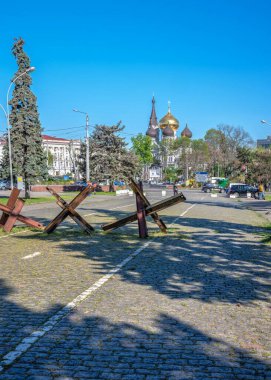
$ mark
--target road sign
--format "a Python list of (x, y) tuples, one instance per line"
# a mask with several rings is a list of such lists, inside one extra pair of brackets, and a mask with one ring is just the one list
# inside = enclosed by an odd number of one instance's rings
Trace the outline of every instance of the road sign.
[(208, 180), (208, 172), (196, 172), (195, 174), (195, 178), (196, 182), (203, 183), (207, 182)]
[(23, 177), (19, 176), (17, 178), (17, 189), (20, 190), (24, 190), (24, 186)]

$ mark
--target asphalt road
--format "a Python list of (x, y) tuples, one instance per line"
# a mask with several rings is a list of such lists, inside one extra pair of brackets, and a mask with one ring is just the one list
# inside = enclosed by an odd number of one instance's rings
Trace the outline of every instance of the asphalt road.
[[(124, 195), (118, 196), (110, 196), (90, 195), (82, 202), (76, 210), (85, 217), (88, 216), (93, 216), (92, 219), (96, 219), (94, 217), (95, 213), (102, 214), (106, 214), (107, 211), (112, 212), (117, 215), (117, 210), (126, 212), (126, 210), (133, 211), (136, 209), (135, 196)], [(56, 216), (61, 210), (59, 206), (54, 202), (43, 203), (26, 206), (24, 206), (23, 215), (36, 219), (42, 223), (46, 224)], [(143, 190), (147, 197), (152, 203), (157, 202), (173, 195), (173, 190), (166, 190), (166, 196), (162, 196), (162, 190), (165, 191), (165, 189), (157, 188), (147, 188)], [(199, 191), (190, 190), (182, 192), (189, 198), (194, 197), (196, 195), (203, 194)], [(63, 225), (74, 223), (69, 217)], [(94, 224), (100, 223), (94, 220), (92, 220)]]

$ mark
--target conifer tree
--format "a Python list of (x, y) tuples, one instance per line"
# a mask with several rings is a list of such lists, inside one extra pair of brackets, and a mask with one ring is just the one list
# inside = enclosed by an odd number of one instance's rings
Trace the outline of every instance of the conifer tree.
[[(131, 151), (126, 148), (127, 145), (122, 137), (117, 134), (125, 128), (118, 123), (117, 125), (113, 126), (97, 125), (90, 139), (90, 175), (91, 179), (99, 180), (108, 179), (112, 190), (113, 180), (127, 179), (129, 177), (137, 175), (141, 169), (136, 155)], [(84, 178), (85, 174), (84, 170), (85, 168), (85, 149), (83, 143), (81, 154), (81, 172)]]
[(86, 179), (86, 144), (84, 141), (80, 140), (80, 153), (78, 159), (78, 166), (80, 175), (85, 181)]
[[(28, 72), (16, 80), (14, 84), (14, 88), (9, 105), (11, 106), (10, 119), (11, 130), (10, 131), (12, 152), (13, 172), (14, 176), (22, 176), (25, 184), (25, 197), (30, 198), (30, 184), (39, 178), (46, 178), (48, 173), (46, 156), (42, 144), (42, 132), (37, 105), (37, 100), (30, 88), (32, 80)], [(18, 38), (15, 42), (12, 49), (12, 52), (17, 62), (18, 70), (14, 75), (13, 80), (26, 71), (30, 66), (30, 59), (23, 50), (24, 42), (22, 38)], [(8, 153), (7, 144), (5, 144), (4, 154), (2, 162), (2, 175), (7, 177), (9, 176)]]

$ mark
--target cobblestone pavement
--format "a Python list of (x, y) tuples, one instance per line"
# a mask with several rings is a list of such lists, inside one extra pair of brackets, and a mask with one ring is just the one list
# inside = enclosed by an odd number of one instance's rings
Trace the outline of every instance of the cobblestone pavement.
[[(69, 230), (70, 224), (50, 236), (28, 232), (0, 240), (1, 289), (0, 294), (0, 379), (33, 379), (37, 380), (52, 379), (185, 379), (215, 379), (264, 380), (271, 379), (270, 316), (271, 312), (270, 293), (270, 246), (262, 244), (260, 234), (265, 221), (262, 216), (243, 208), (240, 202), (222, 197), (215, 198), (197, 193), (188, 193), (188, 201), (164, 212), (163, 218), (170, 227), (168, 236), (161, 236), (154, 224), (149, 224), (152, 240), (143, 248), (144, 242), (137, 238), (136, 225), (123, 228), (107, 234), (97, 232), (91, 237)], [(110, 210), (105, 203), (97, 215), (88, 215), (87, 220), (97, 226), (109, 220), (126, 214), (134, 208)], [(85, 293), (84, 298), (78, 299), (75, 307), (63, 309), (70, 301)], [(7, 365), (6, 358), (20, 351), (20, 356)], [(132, 260), (123, 262), (133, 251), (138, 253)], [(116, 208), (124, 202), (116, 199)], [(40, 337), (34, 335), (36, 331), (43, 331)], [(94, 284), (90, 293), (84, 292)], [(111, 277), (104, 277), (111, 269)], [(48, 320), (53, 323), (48, 329)]]

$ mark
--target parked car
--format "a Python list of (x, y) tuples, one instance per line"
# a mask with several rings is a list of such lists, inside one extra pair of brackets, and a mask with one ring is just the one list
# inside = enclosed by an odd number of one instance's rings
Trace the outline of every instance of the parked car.
[(122, 181), (115, 180), (114, 183), (115, 186), (123, 186), (126, 184), (124, 183), (126, 182)]
[(0, 190), (6, 190), (11, 189), (10, 181), (6, 180), (0, 180)]
[(77, 181), (72, 185), (78, 186), (83, 189), (84, 188), (88, 186), (88, 184), (84, 181)]
[(206, 193), (208, 193), (214, 190), (219, 191), (219, 193), (222, 193), (223, 189), (223, 187), (217, 184), (211, 183), (207, 183), (203, 184), (203, 185), (201, 190)]
[(238, 197), (247, 197), (248, 193), (252, 194), (251, 195), (251, 197), (257, 198), (258, 194), (258, 188), (256, 187), (245, 184), (233, 184), (228, 188), (227, 195), (227, 196), (231, 196), (232, 195), (237, 198)]
[(228, 195), (228, 193), (232, 186), (241, 185), (247, 185), (243, 183), (229, 183), (229, 184), (225, 189), (225, 191)]

